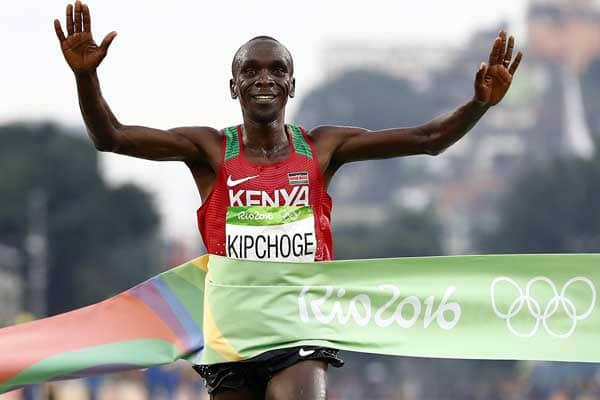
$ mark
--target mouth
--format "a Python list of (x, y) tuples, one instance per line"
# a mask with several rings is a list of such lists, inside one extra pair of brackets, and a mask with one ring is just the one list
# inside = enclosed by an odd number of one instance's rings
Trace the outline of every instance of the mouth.
[(278, 96), (271, 94), (256, 94), (258, 95), (253, 95), (251, 96), (253, 100), (257, 103), (265, 104), (273, 102), (276, 98)]

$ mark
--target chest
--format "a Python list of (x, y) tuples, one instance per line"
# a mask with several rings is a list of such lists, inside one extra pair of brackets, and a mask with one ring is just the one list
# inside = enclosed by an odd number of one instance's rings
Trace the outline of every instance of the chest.
[(233, 162), (225, 165), (221, 178), (224, 183), (223, 187), (227, 192), (228, 207), (252, 206), (272, 207), (289, 206), (307, 206), (312, 205), (311, 192), (315, 192), (315, 185), (320, 184), (318, 172), (308, 163), (292, 163), (287, 161), (275, 166), (263, 166), (259, 165), (251, 166)]

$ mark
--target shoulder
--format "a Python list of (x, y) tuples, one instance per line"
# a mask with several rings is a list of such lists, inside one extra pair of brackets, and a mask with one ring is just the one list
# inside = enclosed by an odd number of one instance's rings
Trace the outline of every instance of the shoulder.
[(177, 136), (177, 140), (185, 141), (195, 147), (201, 156), (201, 158), (207, 161), (212, 166), (215, 171), (218, 168), (220, 160), (221, 149), (224, 138), (223, 132), (211, 127), (201, 126), (190, 126), (186, 127), (179, 127), (168, 130), (171, 134)]
[(186, 127), (179, 127), (168, 130), (170, 133), (184, 138), (193, 143), (199, 145), (211, 145), (220, 144), (224, 137), (223, 132), (211, 127), (201, 126), (202, 127), (192, 126)]
[(342, 142), (347, 139), (363, 133), (369, 132), (369, 130), (362, 128), (347, 126), (323, 125), (311, 129), (308, 134), (315, 143), (322, 142)]
[(322, 172), (331, 169), (336, 170), (342, 164), (335, 160), (337, 152), (352, 138), (370, 131), (366, 129), (346, 126), (322, 125), (311, 129), (308, 134), (315, 146), (321, 166)]
[(169, 130), (171, 133), (182, 136), (192, 139), (205, 138), (222, 138), (223, 134), (222, 132), (214, 128), (205, 126), (186, 126), (184, 127), (178, 127), (170, 129)]
[(348, 126), (325, 125), (321, 125), (311, 129), (308, 134), (312, 137), (339, 136), (353, 135), (367, 132), (370, 130), (363, 128)]

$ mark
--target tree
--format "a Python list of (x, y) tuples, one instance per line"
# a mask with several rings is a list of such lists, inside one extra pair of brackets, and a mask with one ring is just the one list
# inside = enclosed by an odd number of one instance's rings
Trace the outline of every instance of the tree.
[(155, 271), (158, 263), (155, 244), (159, 217), (148, 195), (133, 185), (111, 188), (101, 179), (97, 164), (97, 152), (89, 141), (75, 136), (52, 124), (33, 125), (14, 124), (0, 127), (2, 142), (0, 149), (0, 241), (23, 249), (29, 224), (29, 217), (28, 200), (34, 191), (45, 193), (47, 200), (47, 215), (49, 279), (47, 296), (49, 313), (53, 314), (98, 301), (141, 281)]
[(301, 104), (295, 119), (309, 127), (324, 124), (347, 125), (358, 126), (374, 130), (419, 124), (429, 120), (434, 112), (431, 99), (425, 95), (417, 93), (409, 82), (379, 72), (364, 70), (351, 70), (308, 93)]
[(335, 254), (337, 259), (379, 258), (443, 255), (442, 242), (442, 227), (433, 209), (430, 207), (422, 211), (416, 211), (404, 208), (390, 210), (390, 217), (381, 225), (353, 225), (335, 229), (334, 235), (335, 241)]
[(498, 223), (496, 227), (480, 234), (478, 240), (480, 249), (487, 252), (507, 253), (570, 252), (597, 252), (600, 244), (600, 212), (597, 207), (600, 202), (600, 156), (597, 151), (595, 158), (588, 160), (569, 158), (557, 159), (549, 164), (536, 167), (518, 179), (501, 204)]
[[(374, 130), (404, 126), (414, 126), (428, 121), (438, 112), (430, 95), (417, 92), (409, 82), (380, 72), (364, 70), (352, 70), (344, 73), (309, 92), (304, 98), (294, 119), (307, 128), (329, 124), (361, 127)], [(395, 186), (389, 182), (402, 182), (404, 185), (423, 181), (425, 173), (421, 164), (415, 159), (398, 158), (345, 165), (330, 187), (330, 191), (338, 201), (379, 203), (389, 203)], [(361, 176), (355, 191), (348, 191), (348, 184), (341, 176)]]

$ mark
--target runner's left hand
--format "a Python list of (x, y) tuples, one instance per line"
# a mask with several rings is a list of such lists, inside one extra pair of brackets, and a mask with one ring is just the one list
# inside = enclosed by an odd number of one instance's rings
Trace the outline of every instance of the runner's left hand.
[(501, 31), (494, 42), (489, 59), (489, 64), (482, 63), (475, 80), (475, 100), (488, 106), (493, 106), (500, 102), (507, 92), (512, 82), (513, 77), (521, 61), (523, 55), (520, 50), (517, 55), (513, 60), (512, 56), (514, 47), (514, 37), (510, 36), (507, 44), (507, 37), (506, 32)]

